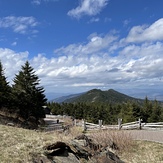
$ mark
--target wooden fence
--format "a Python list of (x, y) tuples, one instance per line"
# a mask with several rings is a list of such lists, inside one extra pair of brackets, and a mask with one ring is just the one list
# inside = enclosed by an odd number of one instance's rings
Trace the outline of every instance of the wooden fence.
[(46, 132), (47, 131), (60, 130), (64, 130), (72, 126), (83, 126), (83, 129), (84, 131), (89, 130), (97, 130), (101, 129), (105, 130), (109, 129), (124, 130), (142, 129), (143, 130), (159, 130), (163, 131), (163, 122), (151, 123), (142, 123), (142, 121), (140, 118), (138, 121), (127, 123), (122, 123), (122, 119), (118, 119), (117, 124), (118, 125), (103, 125), (101, 120), (100, 119), (98, 124), (90, 123), (89, 123), (84, 120), (79, 120), (73, 119), (72, 124), (70, 124), (67, 126), (64, 125), (65, 118), (70, 118), (71, 120), (71, 117), (64, 116), (58, 115), (57, 116), (51, 115), (46, 115), (46, 123), (49, 125), (45, 127)]
[(79, 126), (83, 126), (84, 131), (89, 130), (93, 130), (106, 129), (104, 130), (109, 129), (126, 130), (140, 129), (145, 130), (162, 130), (163, 132), (163, 122), (151, 123), (142, 123), (142, 121), (140, 118), (138, 121), (127, 123), (122, 123), (122, 119), (118, 119), (118, 124), (116, 125), (102, 125), (102, 120), (99, 120), (99, 124), (97, 124), (89, 123), (83, 120), (83, 121), (79, 123), (75, 123), (75, 125)]
[(156, 123), (145, 123), (142, 127), (142, 129), (146, 130), (144, 129), (150, 130), (148, 129), (153, 130), (162, 130), (163, 132), (163, 122), (158, 122)]

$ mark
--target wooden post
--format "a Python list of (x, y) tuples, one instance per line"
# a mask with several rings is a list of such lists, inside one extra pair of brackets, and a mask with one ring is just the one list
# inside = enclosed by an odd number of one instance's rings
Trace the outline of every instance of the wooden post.
[(74, 126), (77, 126), (76, 119), (74, 119)]
[(99, 127), (101, 130), (102, 124), (102, 120), (99, 120)]
[(102, 127), (102, 123), (103, 121), (101, 119), (101, 126), (99, 127)]
[(87, 129), (85, 120), (83, 120), (83, 123), (84, 131), (88, 130)]
[(118, 130), (120, 130), (122, 126), (121, 127), (122, 121), (123, 120), (119, 118), (118, 121)]
[(141, 123), (141, 119), (139, 117), (139, 127), (140, 131), (142, 128)]

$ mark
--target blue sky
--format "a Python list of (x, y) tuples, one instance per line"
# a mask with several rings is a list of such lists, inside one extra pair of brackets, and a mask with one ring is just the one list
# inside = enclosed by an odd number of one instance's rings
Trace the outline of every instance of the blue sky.
[(93, 0), (5, 0), (0, 0), (0, 59), (5, 70), (5, 75), (12, 85), (13, 79), (27, 59), (41, 79), (41, 85), (45, 88), (47, 97), (52, 98), (60, 95), (84, 92), (94, 88), (106, 90), (111, 88), (126, 94), (143, 98), (146, 96), (163, 100), (163, 65), (163, 13), (162, 11), (163, 1), (161, 0)]

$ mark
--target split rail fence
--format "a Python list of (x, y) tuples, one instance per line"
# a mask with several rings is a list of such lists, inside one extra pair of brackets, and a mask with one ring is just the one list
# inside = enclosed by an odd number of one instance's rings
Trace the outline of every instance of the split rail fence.
[[(64, 124), (64, 119), (68, 117), (62, 116), (46, 115), (46, 121), (48, 124), (48, 125), (45, 130), (47, 131), (60, 130), (64, 130), (72, 126), (82, 126), (84, 131), (88, 130), (98, 130), (100, 129), (105, 130), (109, 129), (122, 130), (131, 130), (135, 129), (146, 130), (159, 130), (163, 131), (163, 122), (151, 123), (143, 123), (141, 119), (140, 119), (137, 121), (132, 122), (128, 123), (122, 123), (122, 119), (118, 119), (117, 125), (103, 125), (103, 121), (101, 120), (100, 119), (98, 124), (97, 124), (86, 122), (85, 120), (79, 121), (75, 119), (73, 119), (73, 121), (71, 125), (66, 126), (62, 125)], [(69, 118), (71, 118), (70, 116)]]
[(102, 125), (102, 120), (99, 120), (99, 124), (97, 124), (89, 123), (83, 120), (83, 121), (79, 123), (75, 123), (76, 126), (83, 126), (83, 128), (85, 131), (88, 130), (97, 130), (102, 129), (104, 130), (109, 129), (126, 130), (140, 129), (141, 130), (162, 130), (163, 132), (163, 122), (151, 123), (142, 123), (142, 121), (140, 118), (138, 121), (127, 123), (122, 123), (122, 119), (118, 119), (118, 124), (116, 125)]

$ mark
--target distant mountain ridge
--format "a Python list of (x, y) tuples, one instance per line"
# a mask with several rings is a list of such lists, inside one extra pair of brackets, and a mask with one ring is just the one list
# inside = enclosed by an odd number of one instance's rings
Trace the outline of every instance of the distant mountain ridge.
[(80, 94), (75, 94), (64, 96), (59, 97), (52, 100), (51, 101), (55, 102), (60, 103), (64, 102), (68, 99), (74, 98), (79, 96), (83, 94), (84, 93), (78, 93)]
[(77, 94), (66, 96), (61, 97), (53, 100), (53, 102), (63, 103), (61, 102), (70, 103), (76, 103), (80, 102), (85, 103), (91, 103), (95, 102), (104, 103), (120, 103), (130, 101), (135, 101), (140, 103), (144, 101), (141, 99), (135, 98), (124, 94), (119, 92), (112, 89), (111, 89), (104, 91), (103, 91), (99, 89), (93, 89), (89, 91), (84, 93)]

